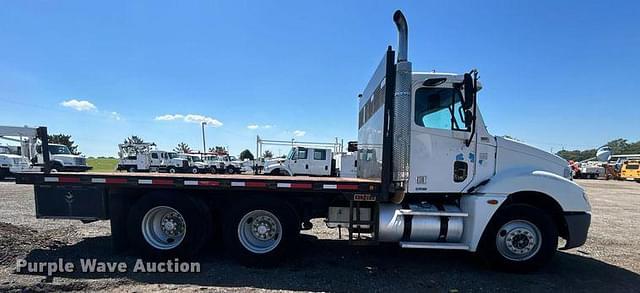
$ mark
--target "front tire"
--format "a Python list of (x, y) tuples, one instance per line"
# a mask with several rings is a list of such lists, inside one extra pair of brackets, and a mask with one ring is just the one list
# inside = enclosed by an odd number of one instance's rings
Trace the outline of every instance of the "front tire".
[(253, 266), (268, 266), (273, 265), (283, 260), (287, 253), (291, 253), (291, 249), (299, 233), (300, 223), (294, 210), (284, 202), (272, 199), (255, 199), (245, 201), (229, 212), (226, 218), (228, 222), (224, 224), (224, 240), (226, 248), (243, 264)]
[(175, 174), (176, 172), (176, 168), (172, 167), (171, 167), (168, 169), (168, 173)]
[(227, 167), (226, 170), (228, 174), (232, 174), (236, 173), (235, 170), (235, 168), (234, 167), (230, 165), (230, 166)]
[(131, 208), (127, 220), (128, 238), (142, 255), (149, 258), (167, 259), (175, 257), (189, 257), (198, 253), (209, 239), (212, 229), (212, 218), (208, 206), (200, 200), (187, 196), (185, 197), (162, 193), (152, 193), (143, 197)]
[(501, 270), (513, 272), (526, 272), (538, 269), (550, 261), (558, 247), (558, 232), (555, 224), (551, 216), (543, 210), (526, 204), (516, 204), (502, 208), (496, 214), (486, 229), (481, 242), (479, 251), (483, 259), (491, 266)]
[(199, 171), (197, 167), (194, 167), (191, 169), (191, 173), (194, 174), (198, 174), (199, 172)]

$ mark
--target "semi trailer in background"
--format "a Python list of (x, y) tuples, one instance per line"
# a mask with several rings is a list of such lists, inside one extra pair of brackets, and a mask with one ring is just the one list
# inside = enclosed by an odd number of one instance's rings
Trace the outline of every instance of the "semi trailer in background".
[[(394, 243), (406, 249), (443, 249), (476, 252), (491, 265), (512, 271), (525, 271), (538, 268), (550, 260), (558, 247), (558, 237), (565, 238), (562, 249), (578, 247), (585, 243), (590, 222), (591, 208), (584, 190), (571, 180), (571, 172), (566, 161), (554, 155), (519, 142), (491, 135), (486, 129), (476, 97), (481, 88), (476, 70), (461, 74), (430, 72), (414, 72), (408, 58), (408, 28), (404, 15), (399, 10), (392, 16), (400, 34), (397, 50), (389, 46), (360, 98), (357, 116), (357, 178), (290, 176), (263, 176), (119, 173), (109, 174), (87, 173), (50, 173), (51, 165), (48, 156), (42, 173), (19, 173), (16, 179), (19, 184), (32, 184), (36, 192), (36, 217), (111, 221), (112, 238), (115, 249), (136, 248), (141, 255), (168, 258), (190, 256), (210, 248), (211, 241), (223, 243), (226, 250), (243, 262), (251, 264), (277, 263), (295, 247), (300, 230), (312, 228), (311, 219), (325, 218), (328, 226), (346, 230), (349, 245), (372, 245)], [(45, 153), (49, 154), (45, 127), (37, 129)]]

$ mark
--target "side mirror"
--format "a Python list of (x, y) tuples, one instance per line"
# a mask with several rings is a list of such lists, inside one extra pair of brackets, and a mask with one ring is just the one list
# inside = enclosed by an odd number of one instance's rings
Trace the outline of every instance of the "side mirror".
[(474, 101), (473, 97), (475, 96), (476, 89), (474, 83), (473, 76), (469, 73), (465, 73), (464, 76), (463, 84), (464, 90), (464, 95), (462, 103), (463, 109), (468, 110), (472, 108)]

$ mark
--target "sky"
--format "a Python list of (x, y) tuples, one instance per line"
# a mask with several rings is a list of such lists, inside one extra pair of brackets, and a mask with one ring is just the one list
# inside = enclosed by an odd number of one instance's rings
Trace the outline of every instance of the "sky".
[[(167, 151), (184, 141), (194, 149), (202, 149), (201, 121), (206, 121), (206, 146), (223, 145), (236, 155), (244, 149), (256, 150), (256, 134), (266, 139), (331, 142), (337, 139), (357, 140), (357, 95), (361, 93), (388, 45), (396, 46), (397, 38), (391, 14), (401, 8), (409, 22), (409, 57), (415, 71), (464, 72), (477, 67), (483, 87), (478, 97), (481, 111), (491, 134), (511, 136), (548, 151), (595, 148), (617, 137), (640, 141), (640, 78), (640, 4), (636, 1), (340, 1), (101, 1), (0, 1), (0, 125), (49, 126), (49, 133), (69, 133), (87, 156), (114, 156), (126, 136), (137, 135)], [(275, 154), (287, 153), (286, 147), (272, 148)]]

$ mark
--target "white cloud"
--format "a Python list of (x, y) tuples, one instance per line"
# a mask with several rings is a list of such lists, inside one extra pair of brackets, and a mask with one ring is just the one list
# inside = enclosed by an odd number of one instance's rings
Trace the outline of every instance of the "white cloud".
[(64, 107), (72, 108), (73, 109), (77, 111), (94, 111), (98, 108), (95, 105), (90, 102), (85, 100), (80, 100), (72, 99), (70, 100), (64, 101), (60, 104)]
[(294, 132), (293, 130), (293, 135), (297, 137), (301, 137), (305, 135), (306, 133), (306, 131), (299, 130), (295, 130)]
[(155, 120), (164, 121), (171, 121), (173, 120), (182, 119), (184, 116), (180, 114), (170, 115), (172, 114), (168, 114), (164, 115), (155, 117)]
[(110, 115), (111, 118), (118, 121), (121, 120), (121, 117), (119, 113), (115, 112), (111, 112)]
[(251, 124), (246, 127), (251, 130), (262, 129), (269, 129), (273, 127), (273, 126), (268, 124), (262, 125), (255, 124)]
[(200, 123), (205, 122), (207, 126), (215, 127), (219, 127), (224, 124), (218, 120), (214, 118), (197, 114), (185, 114), (187, 115), (179, 114), (167, 114), (165, 115), (158, 116), (153, 120), (164, 121), (170, 121), (181, 120), (188, 123)]

